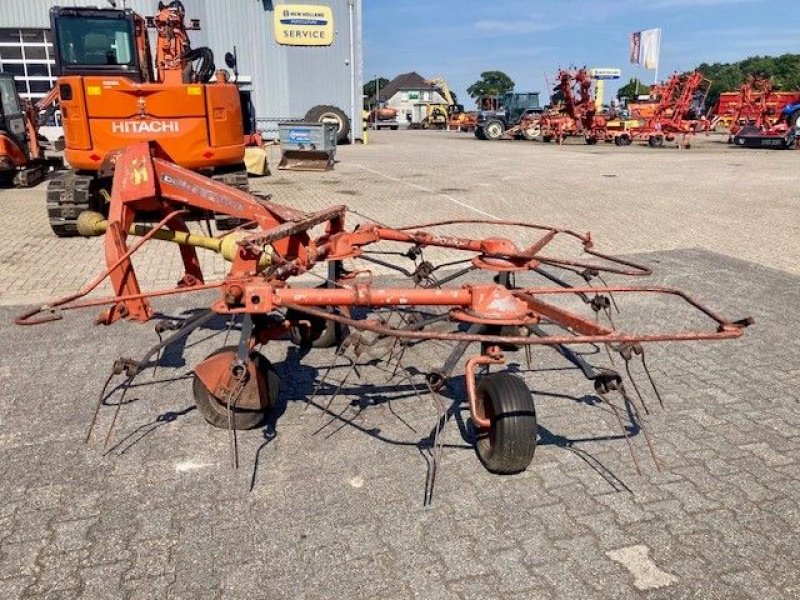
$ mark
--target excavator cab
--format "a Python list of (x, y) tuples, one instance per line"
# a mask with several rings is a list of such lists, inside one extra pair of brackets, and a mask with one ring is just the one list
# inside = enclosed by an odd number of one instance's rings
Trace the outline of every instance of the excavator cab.
[(35, 138), (36, 127), (30, 120), (31, 116), (20, 101), (13, 76), (6, 73), (0, 73), (0, 180), (21, 187), (27, 187), (38, 184), (44, 177), (41, 148)]
[(7, 136), (17, 145), (24, 155), (27, 155), (27, 131), (24, 112), (21, 106), (13, 75), (6, 73), (0, 73), (0, 135)]
[(142, 35), (145, 25), (144, 21), (130, 10), (116, 10), (60, 7), (51, 11), (51, 25), (53, 33), (57, 67), (62, 76), (77, 75), (122, 76), (138, 83), (146, 79), (137, 45), (137, 35)]

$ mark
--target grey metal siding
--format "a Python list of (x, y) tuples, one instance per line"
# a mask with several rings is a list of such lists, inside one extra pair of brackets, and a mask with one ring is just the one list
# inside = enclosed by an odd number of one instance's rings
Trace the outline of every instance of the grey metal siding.
[[(334, 17), (334, 40), (331, 46), (315, 47), (282, 46), (275, 41), (273, 26), (274, 7), (290, 2), (267, 0), (183, 0), (189, 18), (200, 18), (202, 31), (190, 33), (193, 46), (208, 45), (214, 52), (217, 65), (224, 66), (223, 55), (236, 47), (240, 75), (251, 77), (251, 83), (243, 85), (243, 89), (252, 91), (253, 101), (259, 127), (275, 133), (278, 120), (301, 119), (312, 106), (320, 104), (336, 105), (351, 117), (354, 137), (360, 140), (362, 135), (361, 115), (363, 80), (362, 18), (362, 0), (302, 0), (306, 2), (331, 6)], [(56, 5), (89, 5), (108, 6), (103, 0), (0, 0), (2, 7), (0, 14), (0, 28), (49, 28), (49, 8)], [(154, 14), (158, 0), (128, 0), (126, 6), (143, 15)], [(354, 62), (350, 65), (350, 47), (349, 8), (353, 4), (354, 38)]]

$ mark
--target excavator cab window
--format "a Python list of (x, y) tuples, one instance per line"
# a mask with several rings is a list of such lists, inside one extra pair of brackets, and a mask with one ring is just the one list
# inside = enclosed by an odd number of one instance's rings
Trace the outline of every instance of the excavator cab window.
[(122, 75), (137, 80), (141, 79), (136, 48), (134, 16), (128, 11), (91, 9), (76, 9), (62, 8), (54, 10), (52, 17), (58, 67), (62, 75)]
[(13, 76), (5, 73), (0, 73), (0, 131), (10, 135), (25, 152), (27, 152), (26, 137), (26, 127), (25, 116), (22, 109)]
[(13, 77), (9, 76), (4, 76), (0, 78), (0, 117), (6, 118), (21, 115), (22, 111)]

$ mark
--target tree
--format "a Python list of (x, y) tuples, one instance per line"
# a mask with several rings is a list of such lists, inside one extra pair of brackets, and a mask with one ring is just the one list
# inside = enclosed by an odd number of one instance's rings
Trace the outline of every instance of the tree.
[(755, 56), (733, 63), (715, 63), (711, 64), (703, 63), (696, 69), (712, 82), (707, 99), (707, 106), (713, 106), (722, 92), (739, 90), (748, 75), (757, 73), (772, 78), (776, 88), (782, 90), (800, 90), (800, 54), (785, 54), (777, 57), (769, 56)]
[(390, 81), (384, 77), (379, 77), (376, 79), (372, 79), (365, 83), (363, 87), (364, 101), (364, 106), (365, 110), (369, 110), (369, 99), (376, 94), (378, 82), (381, 89), (385, 88)]
[(480, 74), (481, 79), (470, 86), (467, 90), (468, 94), (476, 100), (487, 96), (501, 96), (513, 90), (515, 86), (514, 81), (507, 75), (500, 71), (487, 71)]
[(649, 84), (644, 83), (637, 78), (631, 78), (628, 83), (618, 89), (617, 98), (626, 98), (635, 100), (638, 95), (648, 95), (650, 87)]

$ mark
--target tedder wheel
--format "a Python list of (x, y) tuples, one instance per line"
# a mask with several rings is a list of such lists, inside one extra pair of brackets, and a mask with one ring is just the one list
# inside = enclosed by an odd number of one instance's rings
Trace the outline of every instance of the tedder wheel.
[(648, 139), (648, 143), (650, 147), (654, 148), (659, 147), (663, 147), (664, 143), (664, 137), (659, 135), (655, 135), (657, 136), (652, 136)]
[(631, 144), (632, 142), (630, 135), (626, 134), (622, 134), (617, 136), (616, 136), (614, 141), (617, 146), (626, 146)]
[(337, 145), (348, 143), (351, 126), (350, 119), (340, 108), (330, 105), (318, 105), (311, 108), (305, 115), (304, 120), (308, 122), (317, 122), (322, 123), (327, 122), (336, 124), (337, 128)]
[[(240, 430), (251, 429), (257, 427), (263, 422), (269, 407), (274, 406), (278, 397), (280, 381), (278, 375), (267, 358), (253, 350), (250, 354), (250, 360), (254, 363), (256, 376), (266, 379), (266, 389), (268, 396), (268, 406), (261, 410), (233, 408), (231, 422), (233, 429)], [(209, 423), (215, 427), (227, 429), (229, 425), (228, 408), (225, 400), (217, 397), (211, 393), (199, 377), (195, 374), (193, 378), (193, 394), (198, 410)], [(237, 346), (225, 346), (212, 353), (207, 358), (224, 353), (230, 353), (232, 358), (237, 350)]]
[(585, 140), (588, 146), (589, 145), (595, 145), (598, 143), (598, 139), (595, 137), (590, 136), (586, 136)]
[(545, 143), (550, 143), (554, 139), (552, 135), (543, 135), (542, 137), (542, 141)]
[(490, 427), (486, 430), (479, 430), (476, 451), (481, 461), (489, 472), (499, 474), (510, 474), (522, 472), (529, 466), (533, 459), (537, 441), (537, 422), (532, 394), (523, 380), (516, 376), (508, 373), (495, 373), (482, 378), (477, 387), (477, 412), (490, 420)]
[(474, 132), (475, 137), (479, 139), (480, 140), (486, 140), (487, 138), (485, 134), (485, 132), (482, 126), (477, 126)]
[(487, 140), (494, 141), (501, 139), (505, 133), (505, 127), (502, 121), (494, 119), (487, 122), (484, 127), (484, 134)]
[(338, 346), (341, 342), (343, 338), (343, 327), (338, 323), (314, 317), (298, 311), (288, 310), (286, 316), (288, 320), (305, 320), (310, 322), (311, 327), (299, 326), (291, 326), (289, 333), (290, 342), (302, 348), (330, 348)]

